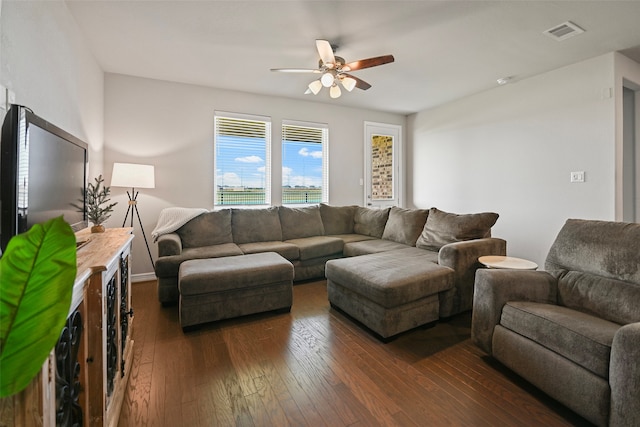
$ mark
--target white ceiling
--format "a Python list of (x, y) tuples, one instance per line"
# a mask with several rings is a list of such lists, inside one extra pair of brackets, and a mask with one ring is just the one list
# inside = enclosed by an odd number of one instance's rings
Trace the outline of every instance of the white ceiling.
[[(104, 1), (66, 0), (67, 4), (103, 71), (185, 83), (401, 113), (412, 113), (495, 87), (497, 78), (512, 76), (514, 81), (616, 50), (640, 62), (640, 1), (354, 1), (224, 1), (216, 0), (184, 1)], [(326, 39), (339, 46), (336, 53), (349, 61), (387, 54), (395, 55), (395, 63), (353, 72), (374, 87), (366, 91), (356, 89), (335, 100), (330, 99), (326, 88), (318, 95), (303, 95), (307, 85), (316, 75), (273, 73), (270, 68), (315, 68), (318, 60), (314, 39)], [(583, 28), (585, 33), (560, 42), (544, 35), (543, 31), (569, 20)]]

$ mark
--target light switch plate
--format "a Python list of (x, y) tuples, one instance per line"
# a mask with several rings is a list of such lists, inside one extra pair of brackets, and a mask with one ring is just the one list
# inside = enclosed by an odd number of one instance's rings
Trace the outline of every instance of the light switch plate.
[(571, 183), (580, 183), (585, 182), (585, 172), (583, 171), (573, 171), (575, 172), (571, 172), (570, 179)]

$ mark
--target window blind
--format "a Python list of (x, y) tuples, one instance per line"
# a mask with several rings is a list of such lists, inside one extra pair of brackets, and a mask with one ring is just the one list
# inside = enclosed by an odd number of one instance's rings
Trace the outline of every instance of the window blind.
[(269, 117), (243, 115), (239, 114), (216, 112), (214, 120), (215, 124), (214, 141), (214, 166), (215, 170), (214, 205), (264, 205), (271, 203), (270, 178), (270, 144), (271, 126)]
[(328, 126), (324, 124), (284, 121), (282, 127), (282, 164), (283, 168), (282, 177), (282, 204), (304, 204), (328, 202)]

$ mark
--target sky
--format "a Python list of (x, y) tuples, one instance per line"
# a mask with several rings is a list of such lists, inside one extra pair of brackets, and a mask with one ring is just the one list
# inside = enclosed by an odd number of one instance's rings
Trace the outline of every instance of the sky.
[[(251, 138), (220, 137), (216, 149), (216, 185), (236, 187), (252, 187), (263, 188), (265, 179), (266, 154), (263, 140), (257, 141)], [(321, 145), (317, 143), (294, 142), (284, 141), (282, 149), (282, 186), (311, 186), (322, 187), (322, 152)]]

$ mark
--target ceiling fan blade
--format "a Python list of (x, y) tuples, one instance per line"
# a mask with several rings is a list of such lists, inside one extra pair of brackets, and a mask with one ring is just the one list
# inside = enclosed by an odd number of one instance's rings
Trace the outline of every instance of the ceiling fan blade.
[(290, 68), (274, 68), (269, 71), (276, 72), (297, 73), (321, 73), (321, 71), (317, 69), (310, 69)]
[(355, 87), (360, 88), (358, 89), (366, 90), (370, 88), (371, 86), (370, 84), (359, 78), (349, 74), (343, 73), (342, 75), (349, 78), (353, 79), (357, 82), (356, 83)]
[(335, 57), (331, 45), (328, 41), (324, 40), (316, 40), (316, 46), (320, 57), (323, 63), (331, 68), (335, 67)]
[(353, 71), (373, 67), (385, 64), (394, 62), (394, 58), (393, 55), (385, 55), (383, 56), (375, 57), (352, 62), (345, 64), (342, 68), (343, 71)]

